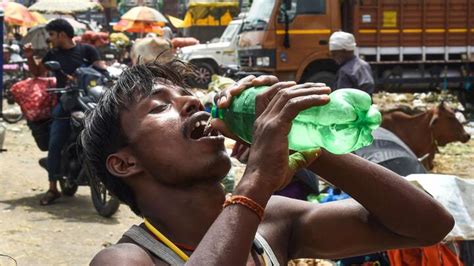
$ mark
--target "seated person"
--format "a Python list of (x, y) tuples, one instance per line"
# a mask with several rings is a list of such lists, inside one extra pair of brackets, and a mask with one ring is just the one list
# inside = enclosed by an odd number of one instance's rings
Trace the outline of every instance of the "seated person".
[[(205, 127), (209, 118), (200, 101), (186, 89), (187, 66), (176, 60), (165, 64), (149, 63), (132, 67), (124, 72), (115, 87), (107, 91), (95, 109), (88, 115), (81, 139), (88, 160), (92, 165), (95, 173), (110, 191), (129, 206), (139, 216), (144, 218), (144, 223), (131, 227), (118, 243), (100, 251), (92, 260), (91, 265), (258, 265), (283, 265), (293, 258), (340, 258), (395, 248), (431, 245), (443, 239), (453, 226), (454, 219), (438, 202), (391, 171), (351, 154), (336, 156), (323, 150), (289, 153), (287, 137), (294, 117), (303, 109), (328, 103), (330, 89), (311, 83), (297, 85), (293, 82), (277, 82), (257, 98), (256, 110), (258, 117), (254, 126), (253, 142), (244, 175), (231, 196), (227, 197), (220, 182), (230, 169), (230, 161), (224, 145), (224, 138), (216, 130), (230, 135), (221, 120), (212, 120), (212, 131)], [(349, 194), (354, 198), (320, 205), (279, 196), (271, 196), (274, 192), (287, 185), (297, 170), (304, 166)], [(247, 87), (264, 83), (273, 79), (248, 77), (219, 100), (219, 107), (227, 105), (235, 94)]]

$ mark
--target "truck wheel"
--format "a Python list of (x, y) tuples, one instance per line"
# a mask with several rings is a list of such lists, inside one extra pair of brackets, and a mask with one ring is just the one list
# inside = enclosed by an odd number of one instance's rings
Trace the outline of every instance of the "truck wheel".
[(319, 72), (318, 72), (309, 76), (308, 78), (304, 79), (304, 82), (310, 82), (321, 83), (325, 83), (327, 86), (332, 87), (335, 82), (336, 76), (334, 73), (326, 71), (321, 71)]
[(212, 65), (206, 62), (200, 61), (195, 61), (197, 62), (192, 62), (195, 68), (195, 75), (191, 80), (190, 82), (193, 87), (201, 88), (206, 89), (211, 80), (212, 75), (216, 73), (215, 69), (212, 66)]

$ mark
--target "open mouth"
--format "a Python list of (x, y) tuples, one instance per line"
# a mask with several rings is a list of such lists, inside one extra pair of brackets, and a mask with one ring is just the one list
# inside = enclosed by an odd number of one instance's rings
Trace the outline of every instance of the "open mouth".
[(194, 140), (198, 140), (202, 138), (209, 137), (215, 137), (219, 136), (219, 132), (212, 128), (210, 124), (210, 114), (203, 112), (197, 112), (190, 117), (185, 126), (186, 136)]

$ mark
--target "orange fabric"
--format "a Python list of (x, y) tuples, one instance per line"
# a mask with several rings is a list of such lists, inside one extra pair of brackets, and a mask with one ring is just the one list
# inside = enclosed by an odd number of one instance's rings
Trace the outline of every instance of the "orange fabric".
[(465, 266), (462, 262), (450, 249), (443, 244), (440, 243), (435, 245), (427, 247), (421, 248), (403, 249), (393, 250), (387, 251), (391, 266)]

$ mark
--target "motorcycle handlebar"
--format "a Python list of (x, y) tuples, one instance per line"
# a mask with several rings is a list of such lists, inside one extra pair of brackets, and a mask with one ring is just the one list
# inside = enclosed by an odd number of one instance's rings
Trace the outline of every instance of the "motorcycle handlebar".
[(74, 88), (48, 88), (44, 91), (54, 93), (64, 93), (69, 92), (75, 90)]

